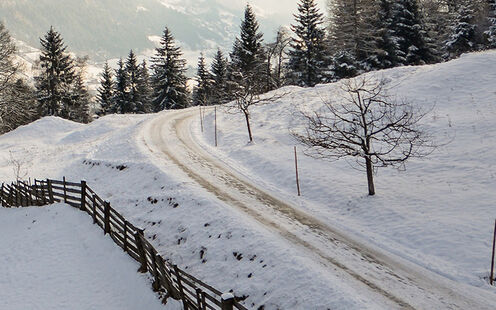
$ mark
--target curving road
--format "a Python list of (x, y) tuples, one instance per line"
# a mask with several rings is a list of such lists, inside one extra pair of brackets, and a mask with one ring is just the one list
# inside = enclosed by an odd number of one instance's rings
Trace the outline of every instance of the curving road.
[(301, 211), (295, 206), (258, 187), (226, 165), (214, 158), (194, 141), (190, 131), (191, 123), (198, 113), (197, 109), (184, 110), (161, 113), (145, 125), (141, 134), (143, 141), (151, 153), (161, 160), (172, 162), (182, 170), (194, 181), (228, 205), (237, 208), (274, 232), (280, 235), (312, 257), (319, 263), (337, 273), (346, 281), (350, 281), (357, 290), (357, 294), (364, 290), (375, 295), (374, 300), (383, 302), (386, 309), (496, 309), (496, 303), (492, 295), (482, 290), (456, 283), (393, 255), (385, 253), (332, 228), (314, 217)]

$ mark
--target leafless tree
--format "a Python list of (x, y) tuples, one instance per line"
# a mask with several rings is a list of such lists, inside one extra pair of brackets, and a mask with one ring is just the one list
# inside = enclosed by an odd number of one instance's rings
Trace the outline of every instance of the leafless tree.
[(21, 181), (22, 180), (27, 176), (28, 172), (26, 168), (25, 167), (25, 162), (24, 162), (19, 159), (15, 157), (12, 151), (9, 152), (10, 155), (9, 164), (12, 168), (17, 182)]
[(388, 94), (387, 84), (384, 79), (379, 80), (362, 77), (345, 81), (342, 87), (343, 93), (339, 101), (325, 101), (322, 109), (311, 113), (302, 113), (307, 122), (306, 128), (303, 133), (292, 133), (298, 140), (308, 147), (306, 153), (313, 157), (334, 160), (350, 157), (354, 157), (359, 167), (366, 169), (369, 195), (375, 195), (374, 173), (378, 167), (394, 166), (401, 169), (409, 158), (426, 156), (434, 150), (432, 139), (421, 126), (420, 122), (427, 112), (417, 109), (405, 101), (397, 100)]
[(230, 88), (229, 95), (232, 100), (224, 105), (225, 108), (228, 113), (242, 113), (245, 118), (249, 138), (249, 142), (253, 142), (253, 136), (250, 121), (251, 109), (252, 107), (271, 103), (280, 99), (286, 95), (286, 93), (277, 90), (267, 94), (259, 94), (258, 90), (259, 86), (253, 80), (248, 77), (242, 77), (240, 82)]
[(24, 81), (20, 77), (22, 70), (20, 63), (16, 58), (16, 47), (5, 26), (0, 22), (0, 134), (11, 130), (19, 126), (33, 121), (37, 117), (36, 104), (34, 94), (30, 86)]
[[(271, 79), (276, 89), (284, 85), (284, 66), (287, 59), (287, 54), (289, 46), (291, 41), (291, 37), (287, 28), (281, 26), (277, 31), (275, 41), (266, 45), (267, 57), (267, 64), (268, 68), (267, 72), (272, 73)], [(272, 70), (272, 60), (274, 60), (274, 67)]]

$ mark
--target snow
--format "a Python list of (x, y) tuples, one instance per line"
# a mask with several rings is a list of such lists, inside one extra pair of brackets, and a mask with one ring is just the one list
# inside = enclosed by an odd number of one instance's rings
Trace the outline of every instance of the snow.
[[(151, 309), (164, 309), (158, 296), (151, 290), (149, 278), (137, 272), (138, 264), (118, 248), (109, 237), (104, 237), (100, 228), (92, 224), (90, 217), (66, 204), (58, 204), (53, 206), (11, 209), (0, 208), (0, 226), (2, 230), (0, 241), (0, 285), (1, 289), (0, 309), (18, 310), (31, 309), (86, 309)], [(170, 303), (169, 308), (174, 309)]]
[(407, 164), (407, 170), (379, 169), (376, 179), (377, 196), (367, 197), (365, 173), (351, 168), (351, 161), (328, 162), (303, 156), (302, 147), (298, 146), (300, 154), (300, 178), (303, 197), (296, 197), (293, 145), (298, 145), (289, 133), (305, 124), (299, 117), (299, 110), (316, 110), (322, 106), (322, 100), (337, 100), (339, 84), (319, 85), (314, 88), (304, 89), (286, 88), (290, 93), (287, 98), (252, 110), (252, 126), (255, 142), (249, 144), (242, 117), (218, 112), (219, 148), (213, 147), (213, 113), (207, 115), (205, 134), (200, 133), (197, 125), (193, 126), (199, 142), (211, 153), (262, 187), (278, 193), (289, 200), (296, 201), (300, 208), (345, 231), (350, 232), (387, 251), (395, 254), (438, 274), (458, 282), (493, 291), (487, 280), (489, 269), (493, 226), (496, 215), (494, 207), (496, 179), (494, 160), (496, 153), (496, 136), (494, 129), (496, 113), (494, 85), (496, 81), (496, 51), (464, 55), (456, 61), (429, 66), (397, 68), (368, 74), (388, 79), (395, 86), (393, 93), (427, 110), (435, 106), (425, 123), (428, 132), (433, 134), (439, 148), (428, 158), (412, 160)]
[[(411, 161), (404, 172), (382, 168), (376, 178), (377, 197), (367, 197), (365, 174), (351, 169), (346, 162), (325, 162), (303, 156), (298, 146), (302, 197), (296, 196), (293, 149), (295, 142), (288, 129), (301, 128), (302, 122), (295, 113), (300, 108), (313, 109), (322, 106), (321, 99), (331, 97), (339, 84), (319, 85), (314, 88), (289, 87), (287, 98), (252, 110), (252, 121), (255, 143), (249, 143), (242, 117), (224, 113), (218, 108), (219, 148), (213, 147), (213, 113), (207, 112), (205, 132), (201, 133), (198, 119), (193, 122), (191, 128), (194, 139), (206, 150), (261, 187), (347, 234), (358, 237), (387, 254), (396, 255), (419, 267), (449, 280), (462, 289), (494, 299), (494, 290), (487, 283), (494, 212), (496, 172), (492, 161), (496, 152), (496, 139), (493, 128), (496, 114), (494, 86), (496, 79), (496, 52), (469, 54), (449, 63), (420, 67), (405, 67), (374, 73), (393, 81), (399, 95), (427, 107), (436, 106), (426, 125), (439, 142), (450, 141), (426, 159)], [(248, 308), (283, 309), (378, 309), (393, 308), (382, 297), (358, 284), (337, 268), (322, 263), (316, 256), (219, 199), (197, 184), (173, 163), (147, 144), (155, 118), (182, 113), (175, 111), (152, 115), (112, 115), (103, 117), (87, 125), (76, 124), (59, 118), (47, 117), (0, 137), (0, 180), (14, 180), (16, 175), (10, 160), (11, 155), (22, 163), (21, 172), (31, 177), (60, 179), (65, 175), (69, 181), (87, 180), (89, 186), (134, 224), (145, 229), (145, 235), (162, 255), (196, 277), (226, 293), (232, 289), (236, 296), (248, 296), (244, 303)], [(133, 300), (152, 295), (149, 283), (136, 273), (136, 265), (106, 237), (112, 265), (128, 260), (131, 266), (125, 268), (141, 282), (135, 292), (126, 295)], [(19, 209), (24, 217), (38, 220), (28, 227), (47, 222), (63, 206), (53, 206), (48, 208)], [(1, 243), (15, 237), (34, 244), (33, 236), (22, 237), (18, 227), (0, 224)], [(63, 222), (74, 230), (91, 220), (86, 215), (76, 212)], [(0, 274), (14, 274), (18, 277), (28, 277), (22, 269), (14, 269), (11, 263), (0, 263)], [(0, 276), (0, 292), (7, 286)], [(153, 305), (133, 307), (139, 309), (153, 309)], [(18, 308), (28, 308), (20, 298)], [(65, 237), (81, 237), (71, 232)], [(88, 240), (87, 247), (99, 241)], [(176, 144), (173, 136), (168, 141)], [(9, 222), (21, 221), (13, 218)]]

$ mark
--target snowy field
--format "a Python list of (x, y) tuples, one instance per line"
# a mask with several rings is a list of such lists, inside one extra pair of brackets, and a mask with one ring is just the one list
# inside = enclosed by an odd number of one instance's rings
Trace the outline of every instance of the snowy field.
[(152, 310), (164, 309), (159, 298), (150, 288), (150, 281), (146, 276), (136, 272), (138, 264), (117, 247), (109, 237), (105, 237), (99, 227), (92, 224), (91, 218), (82, 212), (64, 204), (51, 205), (53, 206), (10, 209), (0, 208), (0, 225), (1, 229), (0, 246), (0, 309), (10, 310), (43, 309), (59, 310), (72, 309), (109, 309), (121, 310), (148, 309)]
[[(208, 151), (260, 186), (295, 204), (302, 210), (388, 253), (392, 253), (472, 290), (493, 296), (495, 291), (487, 283), (490, 260), (490, 245), (495, 214), (496, 134), (494, 130), (496, 115), (496, 51), (466, 55), (452, 62), (432, 66), (399, 68), (375, 73), (396, 83), (398, 95), (420, 105), (435, 108), (425, 124), (441, 145), (429, 158), (410, 161), (405, 172), (382, 168), (376, 177), (376, 197), (366, 196), (366, 174), (350, 168), (346, 162), (325, 162), (300, 155), (302, 198), (295, 195), (293, 148), (295, 141), (288, 132), (302, 124), (296, 113), (300, 108), (313, 109), (322, 105), (322, 98), (331, 98), (338, 84), (321, 85), (311, 89), (287, 88), (291, 92), (286, 99), (253, 110), (254, 143), (249, 144), (242, 118), (218, 112), (220, 147), (213, 148), (213, 114), (207, 114), (205, 134), (200, 132), (198, 119), (190, 126), (196, 140)], [(109, 115), (84, 126), (58, 118), (47, 117), (0, 137), (0, 180), (13, 180), (16, 176), (60, 179), (63, 175), (74, 182), (84, 178), (96, 192), (135, 225), (146, 229), (144, 233), (164, 256), (193, 275), (224, 292), (233, 289), (237, 296), (246, 296), (245, 305), (250, 308), (281, 309), (385, 309), (384, 301), (355, 283), (343, 281), (342, 275), (330, 268), (316, 263), (311, 254), (304, 252), (259, 223), (221, 201), (194, 182), (170, 161), (157, 161), (144, 142), (147, 124), (156, 115)], [(0, 260), (1, 275), (15, 270), (1, 255)], [(15, 234), (13, 225), (0, 225), (0, 235)], [(154, 296), (147, 281), (142, 281), (143, 296)], [(69, 227), (89, 222), (86, 215), (75, 213), (81, 220)], [(124, 255), (115, 262), (131, 259)], [(135, 266), (127, 268), (134, 275)]]

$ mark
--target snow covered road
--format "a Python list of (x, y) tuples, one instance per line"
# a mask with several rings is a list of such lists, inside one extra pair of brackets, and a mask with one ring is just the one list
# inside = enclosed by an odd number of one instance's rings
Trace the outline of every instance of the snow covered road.
[(198, 145), (191, 134), (192, 123), (198, 112), (197, 108), (181, 111), (160, 114), (144, 126), (143, 135), (146, 145), (155, 156), (172, 162), (179, 167), (195, 182), (227, 204), (238, 209), (290, 242), (309, 257), (309, 264), (316, 263), (326, 272), (336, 273), (355, 288), (358, 294), (368, 291), (365, 295), (373, 294), (375, 300), (383, 303), (386, 308), (423, 309), (494, 309), (494, 297), (482, 290), (456, 283), (402, 259), (394, 255), (365, 244), (363, 241), (330, 227), (316, 218), (301, 211), (285, 199), (258, 187), (226, 164), (216, 159)]

